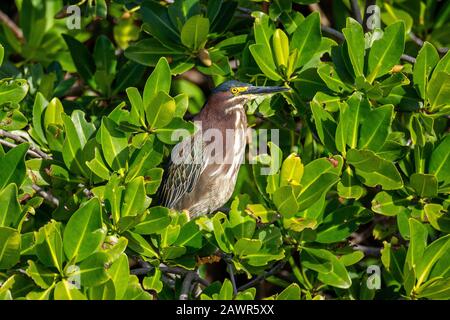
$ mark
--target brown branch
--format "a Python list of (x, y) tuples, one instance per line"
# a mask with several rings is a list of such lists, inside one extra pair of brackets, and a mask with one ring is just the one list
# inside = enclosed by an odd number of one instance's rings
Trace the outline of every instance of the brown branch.
[(24, 42), (24, 38), (22, 30), (16, 25), (14, 21), (10, 19), (10, 17), (6, 15), (3, 11), (0, 10), (0, 22), (5, 25), (8, 29), (10, 29), (17, 39), (22, 43)]
[(192, 282), (194, 281), (196, 273), (194, 272), (188, 272), (185, 276), (185, 277), (182, 284), (181, 292), (179, 298), (179, 300), (188, 300)]
[(59, 205), (59, 200), (48, 191), (46, 191), (37, 185), (33, 184), (32, 186), (33, 190), (35, 190), (38, 195), (39, 195), (50, 204), (54, 206), (54, 207), (58, 207)]
[[(0, 139), (0, 144), (10, 148), (14, 148), (18, 146), (17, 145), (8, 141), (4, 140), (5, 139)], [(32, 157), (37, 158), (42, 158), (39, 154), (34, 151), (30, 149), (28, 149), (26, 153)]]
[[(30, 143), (30, 142), (18, 135), (11, 133), (11, 132), (0, 129), (0, 136), (5, 136), (3, 137), (9, 138), (19, 143)], [(35, 153), (40, 157), (44, 159), (51, 159), (53, 158), (41, 150), (31, 145), (30, 144), (29, 150), (33, 151)]]
[(358, 4), (358, 0), (351, 0), (351, 6), (353, 14), (357, 22), (358, 21), (361, 25), (363, 21), (362, 19), (361, 12)]
[(286, 262), (282, 261), (274, 266), (273, 268), (261, 274), (249, 282), (243, 285), (238, 288), (238, 291), (242, 291), (254, 286), (268, 277), (277, 273), (283, 268)]
[(331, 35), (341, 41), (344, 41), (345, 39), (343, 34), (335, 29), (332, 28), (324, 25), (321, 26), (322, 31)]
[[(412, 32), (410, 32), (409, 35), (410, 39), (415, 42), (418, 46), (422, 47), (424, 45), (424, 41)], [(448, 52), (449, 48), (443, 47), (439, 48), (437, 48), (437, 51), (442, 54), (444, 54)]]
[(230, 278), (232, 284), (233, 290), (233, 296), (236, 296), (238, 292), (236, 283), (234, 271), (234, 267), (232, 263), (231, 262), (227, 262), (227, 267)]
[(405, 61), (409, 62), (413, 64), (415, 64), (416, 60), (417, 59), (413, 57), (405, 54), (402, 54), (401, 59)]

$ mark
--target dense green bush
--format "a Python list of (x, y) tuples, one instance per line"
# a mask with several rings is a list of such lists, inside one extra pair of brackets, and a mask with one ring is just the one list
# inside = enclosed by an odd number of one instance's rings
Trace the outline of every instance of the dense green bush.
[[(0, 59), (0, 299), (177, 299), (184, 294), (193, 299), (446, 299), (450, 298), (450, 139), (448, 122), (450, 113), (450, 53), (446, 53), (450, 37), (450, 2), (433, 0), (345, 1), (284, 0), (262, 1), (190, 0), (161, 1), (117, 0), (111, 1), (15, 0), (15, 5), (1, 4)], [(249, 125), (256, 129), (279, 129), (279, 144), (272, 143), (267, 153), (258, 155), (256, 164), (242, 164), (234, 195), (224, 210), (191, 220), (187, 214), (158, 206), (156, 195), (163, 176), (164, 165), (174, 144), (170, 135), (177, 129), (195, 130), (190, 117), (198, 112), (211, 88), (230, 78), (261, 85), (288, 85), (292, 91), (247, 106)], [(79, 28), (70, 29), (77, 17), (70, 4), (76, 4), (81, 14)], [(271, 175), (262, 175), (260, 168), (271, 167)]]

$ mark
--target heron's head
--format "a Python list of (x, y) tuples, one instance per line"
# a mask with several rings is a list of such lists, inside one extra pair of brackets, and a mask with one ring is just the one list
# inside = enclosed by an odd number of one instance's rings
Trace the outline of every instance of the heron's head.
[(217, 96), (221, 101), (227, 105), (236, 105), (238, 104), (243, 105), (248, 102), (254, 99), (261, 97), (268, 96), (272, 95), (276, 93), (289, 91), (291, 89), (287, 87), (275, 86), (255, 86), (251, 84), (241, 82), (233, 80), (231, 80), (223, 83), (216, 87), (212, 92), (212, 96)]

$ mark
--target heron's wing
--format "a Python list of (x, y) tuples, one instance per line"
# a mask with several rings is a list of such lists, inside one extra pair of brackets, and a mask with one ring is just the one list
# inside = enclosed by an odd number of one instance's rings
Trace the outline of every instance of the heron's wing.
[(205, 161), (203, 153), (203, 143), (201, 137), (197, 133), (192, 136), (185, 139), (175, 146), (172, 152), (170, 161), (168, 167), (164, 173), (163, 182), (159, 197), (161, 205), (171, 208), (175, 207), (185, 194), (191, 192), (198, 181), (201, 173), (205, 167)]

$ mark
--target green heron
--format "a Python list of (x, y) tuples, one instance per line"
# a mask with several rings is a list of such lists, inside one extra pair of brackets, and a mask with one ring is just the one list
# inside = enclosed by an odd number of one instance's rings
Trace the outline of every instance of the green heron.
[(195, 123), (200, 125), (201, 129), (191, 136), (184, 139), (173, 148), (171, 155), (171, 159), (165, 172), (159, 195), (161, 204), (169, 208), (180, 210), (187, 210), (192, 218), (212, 212), (225, 205), (233, 193), (239, 169), (244, 157), (246, 142), (247, 120), (244, 105), (251, 100), (258, 97), (290, 90), (285, 87), (261, 87), (232, 80), (223, 83), (213, 90), (202, 110), (194, 119)]

